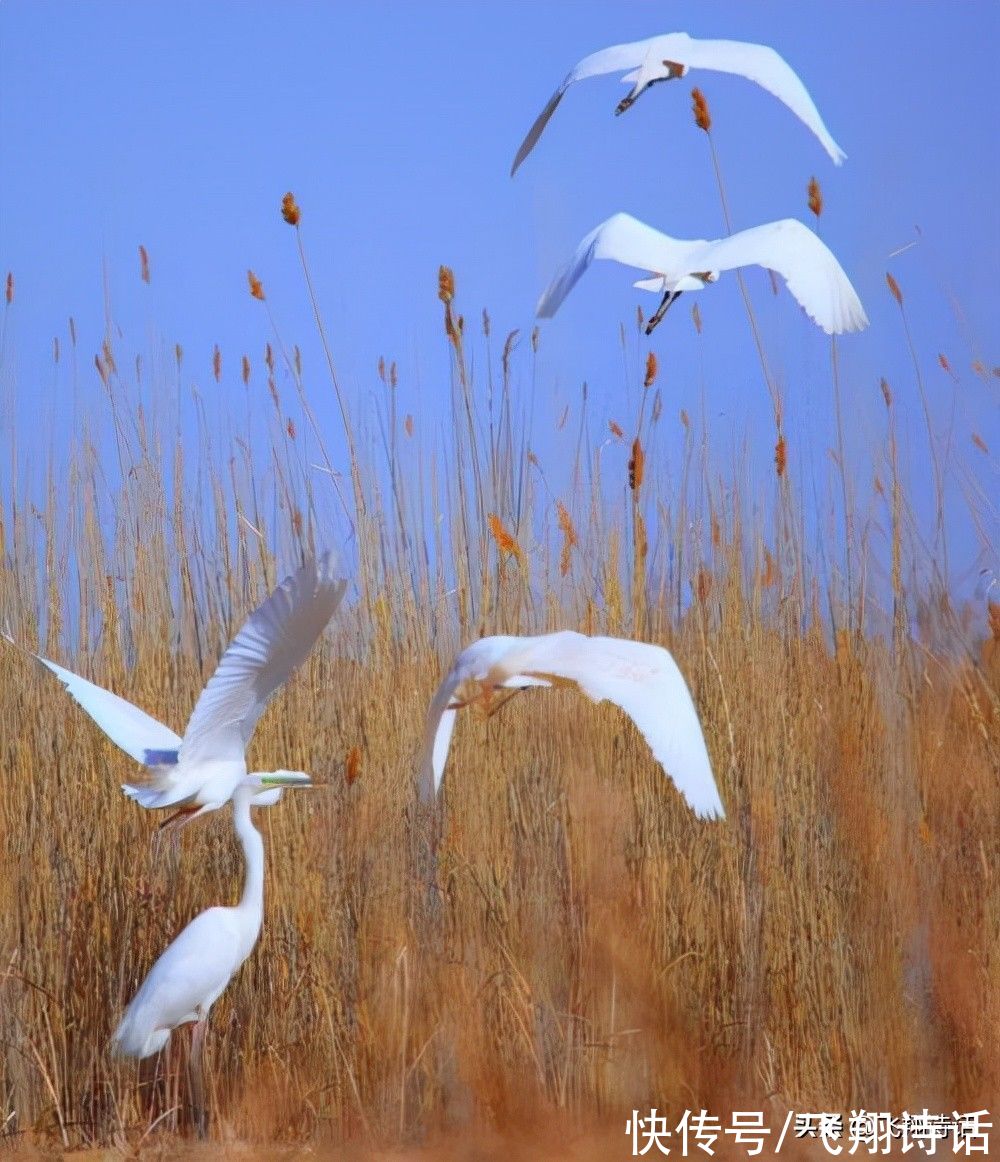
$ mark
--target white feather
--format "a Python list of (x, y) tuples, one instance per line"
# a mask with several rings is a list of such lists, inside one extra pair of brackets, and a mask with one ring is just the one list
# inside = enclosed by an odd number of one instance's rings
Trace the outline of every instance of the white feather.
[(655, 758), (677, 786), (695, 813), (708, 819), (725, 815), (715, 782), (701, 727), (687, 685), (668, 650), (646, 643), (606, 637), (591, 637), (567, 631), (535, 637), (486, 637), (461, 652), (436, 693), (428, 713), (419, 778), (421, 799), (432, 799), (442, 781), (456, 711), (448, 709), (457, 690), (465, 683), (478, 683), (484, 688), (550, 685), (553, 679), (572, 681), (594, 702), (610, 700), (631, 718), (645, 738)]
[(755, 227), (718, 240), (684, 240), (671, 237), (629, 215), (618, 212), (588, 234), (540, 298), (536, 310), (539, 317), (550, 318), (595, 259), (609, 259), (655, 274), (660, 285), (641, 279), (643, 288), (665, 291), (690, 289), (690, 275), (711, 274), (748, 265), (760, 265), (781, 275), (806, 313), (828, 334), (860, 330), (869, 323), (856, 291), (834, 255), (817, 235), (795, 219), (785, 219)]

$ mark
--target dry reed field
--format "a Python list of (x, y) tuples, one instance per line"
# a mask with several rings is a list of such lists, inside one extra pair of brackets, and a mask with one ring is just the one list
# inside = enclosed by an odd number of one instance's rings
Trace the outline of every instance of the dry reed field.
[[(192, 1151), (345, 1157), (627, 1157), (625, 1120), (635, 1110), (761, 1110), (776, 1129), (788, 1110), (979, 1110), (1000, 1093), (1000, 608), (954, 604), (916, 527), (893, 442), (896, 402), (886, 384), (887, 440), (873, 497), (885, 537), (886, 580), (867, 565), (865, 494), (832, 581), (817, 570), (805, 530), (807, 505), (779, 427), (766, 521), (733, 468), (706, 463), (690, 435), (682, 495), (668, 495), (650, 446), (663, 416), (654, 358), (643, 368), (642, 408), (605, 458), (566, 429), (574, 486), (553, 496), (518, 424), (509, 371), (513, 341), (492, 347), (459, 315), (452, 274), (443, 268), (440, 289), (453, 367), (454, 463), (442, 466), (395, 407), (396, 368), (382, 365), (386, 436), (382, 448), (357, 432), (330, 362), (351, 456), (343, 477), (310, 469), (327, 461), (299, 357), (276, 344), (246, 382), (274, 406), (269, 442), (186, 440), (138, 406), (139, 381), (109, 339), (97, 360), (119, 463), (104, 465), (85, 426), (69, 449), (71, 489), (51, 488), (43, 508), (7, 494), (0, 512), (0, 612), (16, 641), (65, 663), (179, 729), (229, 637), (267, 590), (350, 514), (344, 560), (353, 588), (307, 664), (267, 709), (250, 749), (251, 768), (301, 767), (323, 785), (255, 815), (267, 847), (266, 914), (260, 943), (213, 1010), (208, 1045), (211, 1142)], [(120, 1064), (108, 1055), (109, 1032), (156, 956), (198, 910), (237, 898), (244, 868), (225, 809), (188, 827), (177, 852), (154, 838), (156, 822), (118, 791), (136, 769), (28, 656), (5, 646), (0, 687), (4, 789), (0, 802), (0, 1153), (113, 1147), (175, 1155), (189, 1136), (186, 1026), (157, 1060)], [(461, 715), (451, 757), (434, 892), (425, 891), (427, 820), (416, 806), (415, 771), (426, 705), (456, 649), (482, 632), (539, 632), (560, 627), (642, 638), (669, 646), (691, 685), (728, 815), (722, 823), (697, 821), (621, 713), (561, 690), (523, 694), (496, 716)], [(981, 529), (996, 529), (995, 499), (973, 494)], [(487, 350), (474, 375), (470, 348)]]

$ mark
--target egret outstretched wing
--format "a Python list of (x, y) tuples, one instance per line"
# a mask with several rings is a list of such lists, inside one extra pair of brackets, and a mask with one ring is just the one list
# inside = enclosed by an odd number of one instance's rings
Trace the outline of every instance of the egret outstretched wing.
[(176, 762), (181, 739), (175, 732), (127, 700), (38, 654), (31, 654), (35, 659), (57, 676), (73, 699), (84, 709), (112, 741), (138, 762), (148, 765)]
[[(647, 271), (665, 275), (678, 271), (684, 266), (686, 256), (709, 244), (703, 240), (685, 241), (672, 238), (628, 214), (619, 212), (613, 215), (599, 225), (583, 239), (570, 259), (555, 277), (539, 300), (535, 310), (538, 317), (551, 318), (595, 259), (608, 259)], [(689, 266), (683, 273), (699, 268)]]
[(846, 159), (846, 155), (829, 133), (807, 89), (797, 74), (777, 51), (769, 46), (753, 43), (728, 40), (700, 40), (685, 35), (686, 44), (678, 59), (688, 66), (742, 76), (756, 83), (783, 103), (815, 134), (835, 164), (840, 165)]
[(428, 799), (441, 782), (456, 711), (448, 709), (457, 690), (465, 682), (476, 681), (485, 689), (572, 682), (595, 703), (608, 699), (629, 715), (645, 738), (654, 755), (698, 815), (711, 818), (724, 815), (697, 714), (685, 682), (671, 655), (660, 647), (646, 643), (603, 637), (591, 637), (568, 631), (536, 637), (485, 637), (462, 652), (439, 688), (428, 713), (420, 775), (421, 798)]
[(591, 54), (582, 60), (569, 72), (536, 119), (519, 147), (511, 169), (511, 177), (515, 174), (518, 168), (534, 147), (570, 85), (580, 80), (634, 68), (641, 64), (645, 54), (645, 42), (634, 42), (610, 47)]
[(336, 578), (334, 556), (328, 553), (308, 562), (278, 587), (250, 617), (224, 653), (218, 667), (200, 695), (186, 729), (181, 748), (181, 761), (186, 767), (203, 760), (243, 759), (247, 743), (269, 699), (308, 655), (322, 631), (338, 607), (346, 589), (346, 581)]
[(837, 259), (821, 239), (810, 229), (795, 219), (784, 219), (739, 232), (729, 237), (702, 244), (703, 249), (687, 253), (686, 262), (697, 267), (718, 271), (756, 264), (774, 271), (786, 280), (789, 290), (812, 319), (828, 334), (861, 330), (869, 324), (858, 295)]

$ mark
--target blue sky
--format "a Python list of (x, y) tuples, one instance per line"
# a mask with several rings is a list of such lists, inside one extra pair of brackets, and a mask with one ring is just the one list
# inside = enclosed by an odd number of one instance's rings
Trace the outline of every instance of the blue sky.
[[(70, 3), (6, 0), (0, 7), (0, 265), (17, 279), (0, 374), (22, 424), (42, 404), (57, 439), (65, 420), (66, 367), (52, 368), (52, 340), (77, 320), (82, 406), (100, 408), (101, 390), (91, 363), (104, 331), (105, 273), (114, 318), (131, 350), (186, 350), (185, 376), (207, 389), (215, 342), (225, 357), (226, 390), (242, 392), (238, 359), (246, 351), (258, 365), (269, 325), (245, 287), (248, 267), (261, 276), (284, 340), (300, 344), (325, 424), (338, 435), (291, 234), (277, 211), (283, 192), (294, 190), (303, 209), (303, 231), (335, 356), (356, 414), (370, 411), (380, 354), (400, 365), (400, 409), (431, 429), (447, 407), (448, 361), (435, 285), (439, 262), (455, 268), (461, 309), (471, 321), (487, 306), (498, 339), (517, 326), (527, 336), (537, 295), (583, 234), (612, 212), (626, 210), (679, 237), (718, 237), (724, 229), (706, 141), (690, 122), (690, 86), (699, 83), (713, 108), (714, 134), (737, 228), (788, 215), (807, 219), (805, 183), (815, 173), (826, 195), (821, 232), (853, 280), (873, 322), (870, 331), (840, 342), (851, 461), (867, 487), (884, 430), (880, 375), (895, 388), (917, 485), (926, 479), (926, 444), (910, 362), (884, 275), (891, 268), (903, 288), (936, 423), (953, 426), (955, 446), (995, 496), (999, 435), (997, 379), (986, 384), (969, 370), (974, 358), (994, 366), (1000, 301), (1000, 153), (997, 149), (999, 8), (992, 0), (954, 2), (484, 3)], [(674, 31), (771, 43), (801, 75), (849, 161), (835, 169), (815, 139), (782, 105), (746, 81), (706, 73), (650, 90), (624, 118), (611, 116), (623, 88), (612, 78), (583, 83), (567, 96), (538, 147), (513, 181), (507, 173), (522, 135), (566, 71), (579, 57), (608, 44)], [(699, 341), (685, 310), (653, 335), (668, 408), (698, 412), (702, 391), (721, 470), (745, 447), (765, 474), (774, 448), (770, 407), (734, 278), (700, 296), (705, 332)], [(618, 325), (658, 302), (633, 290), (624, 269), (599, 263), (542, 331), (533, 442), (545, 451), (555, 418), (588, 381), (597, 413), (624, 420), (634, 413), (644, 341), (630, 339), (628, 375), (624, 372)], [(826, 451), (833, 443), (828, 340), (784, 293), (774, 300), (762, 271), (749, 279), (772, 363), (783, 386), (791, 443), (825, 483)], [(153, 278), (148, 288), (138, 279), (138, 244), (149, 251)], [(961, 380), (957, 389), (935, 361), (944, 352)], [(973, 430), (991, 447), (992, 458), (974, 459)], [(38, 427), (22, 431), (21, 452), (30, 455)], [(526, 392), (531, 373), (525, 357), (514, 371)], [(976, 541), (966, 530), (964, 564), (976, 560)]]

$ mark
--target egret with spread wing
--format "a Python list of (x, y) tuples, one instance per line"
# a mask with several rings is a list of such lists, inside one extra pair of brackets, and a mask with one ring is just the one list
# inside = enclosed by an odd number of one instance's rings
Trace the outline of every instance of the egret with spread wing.
[(617, 213), (603, 222), (582, 240), (574, 254), (540, 298), (536, 310), (539, 317), (551, 318), (594, 259), (609, 259), (650, 272), (654, 276), (637, 281), (635, 287), (664, 294), (663, 301), (645, 329), (648, 335), (680, 294), (717, 281), (721, 271), (755, 264), (779, 273), (807, 314), (828, 334), (860, 330), (869, 323), (857, 293), (834, 255), (818, 236), (796, 219), (785, 219), (748, 229), (719, 240), (680, 240), (667, 235), (625, 213)]
[(457, 710), (488, 697), (498, 688), (522, 689), (533, 686), (573, 685), (595, 702), (610, 700), (627, 714), (642, 733), (653, 754), (697, 815), (709, 818), (724, 817), (724, 808), (716, 785), (697, 713), (683, 676), (668, 651), (652, 644), (608, 637), (589, 637), (571, 630), (534, 637), (495, 636), (483, 638), (461, 652), (436, 693), (428, 714), (419, 780), (420, 797), (426, 802), (432, 801), (441, 784)]
[(511, 171), (512, 176), (534, 147), (568, 88), (577, 81), (616, 72), (624, 72), (623, 81), (632, 85), (630, 92), (616, 107), (616, 115), (626, 111), (649, 86), (655, 83), (686, 76), (690, 69), (704, 69), (742, 76), (756, 83), (785, 104), (817, 137), (835, 164), (841, 164), (846, 156), (829, 133), (812, 99), (799, 77), (779, 54), (769, 46), (729, 40), (698, 40), (685, 33), (670, 33), (645, 40), (610, 47), (587, 56), (570, 71), (533, 124), (517, 152)]
[[(169, 822), (185, 823), (196, 815), (222, 807), (247, 775), (245, 749), (268, 700), (305, 659), (336, 610), (346, 589), (346, 581), (336, 578), (334, 555), (326, 553), (289, 576), (253, 613), (230, 644), (197, 701), (183, 738), (126, 700), (39, 655), (33, 655), (60, 678), (69, 693), (119, 747), (148, 768), (149, 780), (143, 785), (124, 784), (123, 791), (146, 808), (179, 808)], [(281, 790), (259, 792), (256, 805), (275, 801)], [(301, 772), (280, 772), (276, 774), (306, 778)]]
[(243, 849), (246, 866), (243, 893), (238, 905), (211, 907), (194, 918), (158, 958), (126, 1010), (111, 1040), (114, 1055), (144, 1058), (157, 1052), (168, 1043), (173, 1029), (184, 1023), (195, 1022), (191, 1054), (191, 1084), (196, 1125), (200, 1135), (205, 1133), (205, 1116), (202, 1053), (209, 1011), (253, 949), (262, 926), (264, 881), (264, 849), (261, 835), (253, 825), (249, 807), (285, 787), (309, 786), (309, 777), (296, 771), (244, 776), (231, 793), (235, 831)]

